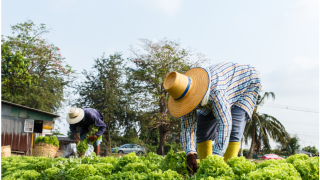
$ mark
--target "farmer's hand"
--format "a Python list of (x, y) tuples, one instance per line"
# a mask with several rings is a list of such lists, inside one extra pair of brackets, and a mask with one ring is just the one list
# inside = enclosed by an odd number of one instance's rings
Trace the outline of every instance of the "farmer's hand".
[(190, 176), (197, 172), (197, 164), (196, 155), (194, 154), (188, 154), (187, 157), (187, 169), (189, 173), (189, 177)]
[(96, 137), (98, 136), (95, 135), (87, 137), (88, 140), (92, 142), (96, 140), (98, 138)]
[(76, 134), (74, 135), (76, 142), (77, 145), (79, 141), (81, 141), (78, 135)]

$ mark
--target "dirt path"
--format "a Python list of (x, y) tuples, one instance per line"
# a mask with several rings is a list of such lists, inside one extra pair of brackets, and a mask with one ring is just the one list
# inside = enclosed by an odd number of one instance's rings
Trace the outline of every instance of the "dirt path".
[(248, 159), (252, 162), (261, 163), (265, 160), (254, 159)]

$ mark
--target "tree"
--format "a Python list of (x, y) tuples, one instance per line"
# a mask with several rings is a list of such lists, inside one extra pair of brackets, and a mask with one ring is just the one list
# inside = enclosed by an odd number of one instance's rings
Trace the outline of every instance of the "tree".
[(75, 140), (75, 138), (71, 131), (69, 129), (67, 132), (67, 137), (73, 140)]
[[(75, 140), (74, 134), (72, 134), (72, 131), (71, 133), (70, 128), (67, 132), (67, 137), (73, 140)], [(76, 129), (78, 133), (79, 138), (80, 137), (80, 133), (78, 132), (80, 132), (80, 128), (78, 125)]]
[(107, 140), (111, 150), (111, 137), (113, 133), (118, 130), (125, 125), (132, 126), (129, 121), (131, 121), (134, 113), (131, 110), (130, 97), (126, 95), (125, 91), (124, 72), (124, 60), (122, 58), (120, 53), (115, 53), (114, 55), (110, 55), (107, 59), (104, 55), (99, 58), (95, 59), (95, 63), (93, 67), (93, 71), (89, 72), (85, 70), (81, 73), (85, 76), (85, 80), (75, 85), (76, 93), (79, 93), (80, 97), (76, 99), (72, 104), (78, 107), (83, 108), (88, 107), (96, 109), (102, 113), (105, 122), (107, 126), (106, 132)]
[(26, 88), (24, 87), (29, 87), (32, 83), (36, 83), (37, 76), (35, 75), (31, 76), (28, 71), (28, 68), (30, 64), (30, 60), (25, 58), (21, 53), (20, 51), (13, 51), (11, 47), (6, 43), (2, 43), (4, 44), (1, 44), (1, 54), (2, 66), (1, 70), (2, 82), (1, 81), (2, 87), (2, 94), (13, 95), (19, 94)]
[(61, 55), (60, 49), (40, 36), (49, 33), (49, 29), (47, 29), (45, 24), (41, 24), (37, 27), (30, 19), (29, 21), (12, 26), (11, 27), (13, 36), (2, 36), (2, 44), (1, 67), (2, 77), (1, 81), (2, 93), (1, 95), (2, 99), (34, 108), (50, 112), (55, 112), (62, 107), (62, 103), (66, 92), (65, 88), (70, 84), (70, 75), (74, 72)]
[(292, 137), (289, 137), (287, 140), (287, 142), (286, 149), (288, 153), (288, 157), (289, 155), (293, 155), (295, 154), (298, 149), (299, 151), (300, 146), (299, 143), (299, 139), (297, 135), (296, 135)]
[(290, 137), (289, 136), (289, 135), (279, 120), (272, 116), (267, 114), (261, 114), (257, 111), (259, 106), (263, 105), (266, 97), (267, 99), (270, 95), (274, 100), (275, 96), (273, 92), (265, 92), (262, 98), (259, 94), (256, 105), (253, 112), (252, 117), (247, 123), (246, 126), (244, 136), (245, 143), (247, 144), (249, 137), (251, 140), (251, 144), (250, 149), (248, 155), (249, 158), (252, 158), (253, 152), (256, 147), (256, 152), (260, 152), (262, 145), (264, 145), (265, 150), (270, 150), (269, 138), (273, 139), (274, 140), (283, 142), (285, 144), (287, 143), (286, 138)]
[(167, 103), (169, 95), (164, 89), (163, 84), (167, 74), (172, 71), (176, 71), (183, 73), (187, 71), (194, 66), (197, 65), (205, 60), (203, 54), (195, 54), (190, 50), (182, 48), (181, 47), (179, 42), (162, 39), (157, 42), (153, 42), (147, 39), (140, 39), (141, 45), (137, 48), (130, 47), (133, 54), (133, 56), (129, 59), (136, 67), (126, 69), (129, 73), (129, 80), (131, 87), (136, 93), (135, 97), (139, 97), (137, 104), (145, 113), (149, 115), (148, 120), (148, 128), (152, 129), (154, 128), (158, 128), (160, 140), (157, 152), (160, 156), (164, 154), (164, 147), (168, 133), (174, 129), (180, 129), (180, 119), (172, 118), (168, 113)]
[(313, 153), (313, 154), (317, 154), (318, 152), (317, 148), (314, 146), (310, 147), (312, 146), (308, 146), (303, 148), (302, 149), (302, 150)]
[(63, 136), (65, 135), (61, 133), (59, 129), (54, 129), (52, 132), (53, 137), (54, 136), (58, 136), (59, 135)]

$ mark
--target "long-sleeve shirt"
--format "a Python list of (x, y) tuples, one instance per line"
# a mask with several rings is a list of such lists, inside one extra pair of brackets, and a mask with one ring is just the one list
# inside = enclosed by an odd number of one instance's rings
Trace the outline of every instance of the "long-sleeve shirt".
[(258, 96), (258, 94), (261, 88), (259, 73), (254, 68), (246, 65), (228, 62), (211, 65), (208, 69), (211, 83), (209, 98), (207, 105), (203, 107), (200, 105), (188, 114), (181, 117), (181, 142), (186, 154), (192, 153), (196, 153), (196, 146), (197, 114), (197, 110), (200, 110), (200, 114), (206, 115), (211, 112), (212, 112), (217, 119), (218, 126), (217, 127), (217, 133), (215, 137), (213, 149), (213, 154), (223, 156), (228, 145), (232, 127), (231, 106), (237, 106), (243, 109), (249, 116), (251, 118)]
[(84, 133), (85, 134), (90, 131), (90, 126), (93, 124), (100, 129), (98, 131), (95, 135), (98, 137), (102, 135), (105, 131), (107, 126), (106, 125), (104, 122), (102, 114), (97, 110), (92, 108), (83, 108), (84, 114), (84, 118), (79, 122), (75, 124), (70, 124), (70, 129), (73, 135), (77, 133), (77, 129), (76, 131), (77, 126), (81, 127), (80, 131), (80, 135), (81, 137)]

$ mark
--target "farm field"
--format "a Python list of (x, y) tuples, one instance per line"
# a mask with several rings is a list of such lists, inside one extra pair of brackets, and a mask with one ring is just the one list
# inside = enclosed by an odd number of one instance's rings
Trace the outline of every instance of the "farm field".
[(1, 159), (1, 175), (2, 179), (41, 179), (52, 180), (69, 179), (73, 180), (82, 179), (91, 180), (89, 179), (101, 180), (105, 179), (120, 180), (124, 179), (143, 180), (181, 179), (204, 180), (222, 179), (233, 180), (275, 179), (310, 180), (319, 179), (319, 157), (309, 157), (303, 154), (298, 154), (291, 156), (284, 160), (269, 160), (258, 163), (251, 162), (243, 157), (237, 157), (230, 159), (226, 164), (222, 157), (210, 155), (198, 165), (198, 169), (193, 177), (189, 177), (186, 167), (186, 157), (185, 153), (174, 153), (171, 151), (164, 157), (151, 153), (145, 156), (136, 156), (133, 152), (122, 157), (116, 157), (112, 156), (106, 157), (99, 157), (95, 156), (78, 158), (57, 158), (51, 159), (43, 157), (19, 156), (15, 156), (5, 157)]

